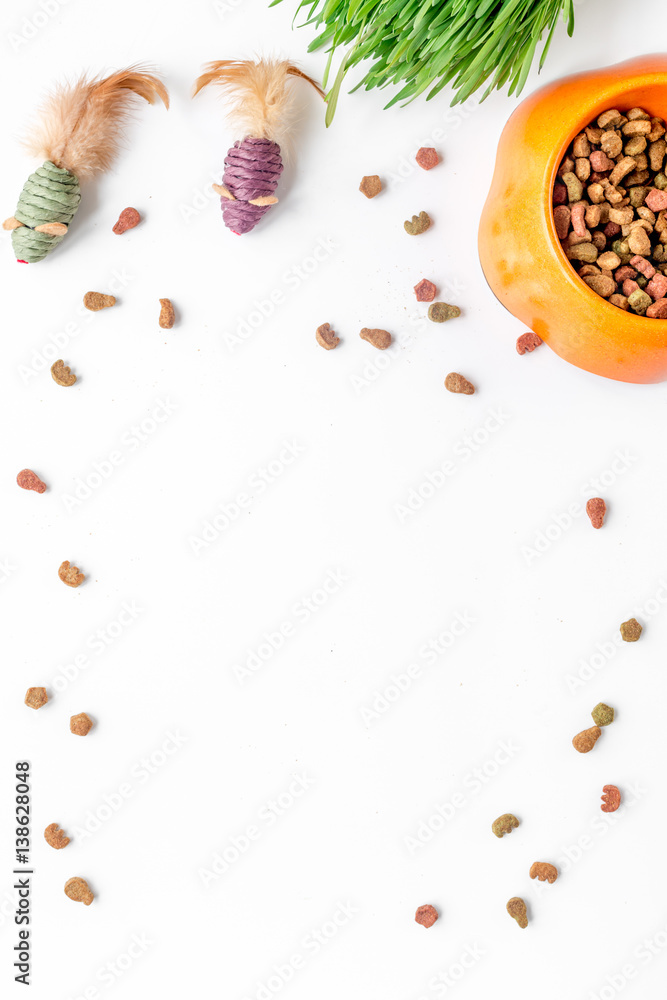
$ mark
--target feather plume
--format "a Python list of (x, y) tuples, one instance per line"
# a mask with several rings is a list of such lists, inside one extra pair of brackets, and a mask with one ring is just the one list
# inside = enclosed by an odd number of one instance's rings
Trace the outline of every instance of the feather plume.
[(39, 117), (24, 143), (30, 153), (71, 172), (80, 180), (109, 169), (120, 149), (124, 128), (133, 115), (137, 98), (142, 98), (152, 105), (158, 96), (168, 109), (169, 103), (167, 91), (160, 79), (140, 66), (134, 66), (103, 78), (97, 77), (90, 79), (85, 74), (72, 84), (61, 84), (48, 96), (41, 109)]
[(208, 63), (204, 72), (195, 82), (193, 97), (210, 84), (218, 85), (233, 102), (227, 117), (243, 137), (266, 138), (282, 146), (293, 121), (294, 110), (291, 89), (288, 84), (291, 77), (305, 79), (324, 99), (325, 93), (316, 82), (295, 66), (286, 61), (272, 60), (247, 61), (235, 60), (225, 60)]

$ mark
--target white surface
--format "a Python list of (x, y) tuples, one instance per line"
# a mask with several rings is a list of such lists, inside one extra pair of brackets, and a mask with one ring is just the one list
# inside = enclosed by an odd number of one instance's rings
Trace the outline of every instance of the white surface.
[[(226, 231), (210, 189), (231, 139), (214, 94), (190, 102), (189, 91), (203, 61), (284, 51), (317, 77), (325, 58), (305, 55), (310, 29), (291, 32), (292, 3), (268, 10), (262, 0), (232, 0), (220, 16), (209, 2), (71, 2), (15, 51), (9, 37), (40, 9), (36, 3), (10, 4), (3, 10), (3, 202), (7, 216), (32, 165), (14, 141), (46, 87), (64, 74), (151, 60), (165, 72), (173, 109), (144, 108), (113, 174), (85, 186), (82, 209), (65, 244), (41, 266), (19, 267), (3, 241), (3, 431), (1, 556), (12, 568), (3, 583), (2, 789), (9, 801), (16, 758), (33, 762), (33, 996), (288, 998), (380, 997), (401, 1000), (503, 996), (610, 1000), (633, 965), (623, 997), (654, 998), (664, 980), (667, 914), (659, 887), (664, 847), (665, 468), (665, 387), (605, 382), (565, 364), (546, 348), (521, 359), (513, 346), (522, 329), (494, 300), (481, 277), (475, 249), (477, 219), (490, 178), (496, 139), (515, 102), (497, 95), (462, 116), (448, 111), (448, 96), (383, 113), (384, 93), (343, 95), (333, 129), (324, 130), (322, 106), (304, 86), (295, 160), (280, 188), (281, 203), (253, 235), (239, 240)], [(620, 8), (590, 0), (577, 7), (576, 39), (557, 33), (543, 79), (632, 56), (648, 46), (642, 32), (631, 38)], [(0, 846), (0, 955), (3, 982), (12, 978), (12, 827), (4, 821)], [(595, 533), (581, 512), (536, 559), (521, 552), (570, 507), (599, 493), (611, 508), (605, 529)], [(574, 691), (567, 683), (632, 614), (647, 625), (640, 643), (619, 648)], [(429, 324), (411, 289), (425, 275), (465, 312), (446, 328)], [(569, 743), (600, 699), (617, 707), (618, 719), (589, 756), (576, 755)], [(418, 511), (401, 521), (395, 508), (447, 459), (456, 472)], [(197, 557), (189, 539), (242, 492), (252, 501)], [(272, 633), (291, 621), (294, 634), (242, 684), (233, 670)], [(208, 889), (198, 873), (253, 824), (257, 839)], [(408, 690), (377, 719), (361, 712), (413, 662), (422, 670)], [(115, 450), (123, 461), (89, 497), (68, 511), (65, 500)], [(457, 811), (428, 844), (411, 852), (404, 840), (451, 800)], [(419, 652), (459, 615), (475, 620), (435, 663)], [(283, 300), (240, 346), (230, 348), (229, 335), (275, 292)], [(99, 896), (89, 909), (69, 903), (61, 887), (74, 873), (86, 876)], [(119, 305), (99, 315), (81, 310), (85, 290), (111, 291), (120, 273)], [(607, 821), (598, 807), (603, 783), (640, 797)], [(357, 337), (364, 324), (392, 330), (398, 345), (383, 356)], [(286, 441), (300, 452), (263, 491), (252, 478), (279, 458)], [(563, 872), (554, 887), (533, 884), (527, 874), (533, 860), (554, 860)], [(136, 205), (146, 221), (119, 240), (109, 230), (124, 206)], [(142, 610), (107, 647), (95, 639), (133, 601)], [(69, 849), (55, 854), (40, 833), (53, 820), (76, 834)], [(422, 143), (437, 145), (445, 162), (428, 174), (414, 167), (413, 152)], [(28, 465), (50, 484), (45, 496), (19, 491), (13, 477)], [(667, 31), (667, 9), (656, 0), (641, 6), (653, 40)], [(504, 912), (515, 893), (527, 899), (533, 923), (522, 933)], [(59, 356), (81, 376), (74, 389), (56, 387), (47, 368)], [(39, 714), (23, 708), (24, 689), (43, 682), (55, 695)], [(64, 558), (89, 575), (85, 587), (69, 591), (55, 577)], [(479, 387), (473, 398), (449, 395), (442, 378), (460, 370)], [(69, 735), (69, 715), (88, 710), (99, 723), (85, 742)], [(313, 615), (301, 604), (335, 572), (345, 577)], [(402, 220), (426, 208), (434, 228), (416, 241), (403, 233)], [(509, 809), (523, 825), (502, 842), (491, 836), (490, 821)], [(367, 202), (356, 190), (362, 174), (378, 172), (387, 184), (380, 198)], [(314, 329), (329, 320), (344, 342), (330, 354), (315, 345)], [(168, 333), (157, 326), (159, 296), (172, 297), (181, 321)], [(441, 909), (441, 920), (427, 933), (413, 922), (415, 907), (427, 901)], [(500, 411), (503, 423), (470, 453), (462, 442)], [(468, 948), (470, 968), (451, 990), (443, 978)], [(303, 962), (286, 984), (266, 982), (296, 954)], [(129, 966), (123, 957), (135, 933), (152, 942)], [(311, 934), (337, 916), (341, 927), (322, 947)], [(110, 817), (103, 805), (122, 785), (128, 796)], [(171, 732), (186, 739), (168, 758), (159, 751)], [(149, 422), (160, 399), (175, 408), (161, 424)], [(107, 819), (88, 837), (83, 826), (98, 809)], [(271, 822), (269, 803), (283, 794), (280, 817)], [(293, 775), (305, 776), (306, 790), (296, 797)]]

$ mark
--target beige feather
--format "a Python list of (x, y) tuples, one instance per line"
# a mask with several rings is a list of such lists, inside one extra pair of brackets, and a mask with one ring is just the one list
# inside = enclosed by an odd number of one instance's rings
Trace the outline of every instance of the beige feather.
[(208, 63), (204, 72), (195, 82), (193, 97), (210, 84), (219, 85), (233, 103), (227, 116), (243, 137), (266, 138), (283, 145), (294, 119), (294, 107), (289, 81), (291, 76), (304, 79), (324, 98), (324, 91), (316, 82), (295, 66), (286, 61), (272, 60), (247, 61), (235, 60), (225, 60)]
[(43, 104), (39, 117), (24, 143), (31, 154), (70, 171), (80, 180), (109, 169), (120, 149), (124, 128), (132, 117), (137, 98), (142, 98), (152, 105), (159, 96), (167, 109), (169, 105), (168, 93), (160, 79), (141, 66), (134, 66), (106, 77), (90, 79), (84, 75), (74, 84), (60, 84)]

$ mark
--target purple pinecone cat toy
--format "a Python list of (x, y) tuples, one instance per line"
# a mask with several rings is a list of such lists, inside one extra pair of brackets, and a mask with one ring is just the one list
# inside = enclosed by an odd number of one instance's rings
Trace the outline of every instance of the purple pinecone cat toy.
[(228, 60), (209, 63), (195, 84), (194, 96), (210, 83), (219, 85), (235, 102), (229, 114), (230, 119), (245, 132), (245, 138), (235, 143), (225, 157), (223, 183), (212, 186), (220, 196), (223, 218), (226, 227), (240, 235), (250, 232), (278, 199), (274, 196), (283, 168), (279, 139), (289, 128), (292, 106), (292, 96), (288, 78), (295, 77), (307, 80), (323, 98), (324, 93), (317, 83), (297, 68), (285, 61), (261, 60), (257, 62)]

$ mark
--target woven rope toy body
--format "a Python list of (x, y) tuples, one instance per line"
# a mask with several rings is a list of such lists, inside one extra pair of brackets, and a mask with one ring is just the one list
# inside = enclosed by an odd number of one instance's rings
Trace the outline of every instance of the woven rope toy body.
[(209, 63), (195, 84), (194, 96), (210, 83), (219, 85), (234, 102), (228, 118), (246, 135), (229, 149), (224, 162), (223, 184), (213, 184), (213, 189), (220, 195), (223, 220), (227, 228), (240, 235), (250, 232), (278, 199), (274, 196), (283, 168), (281, 146), (290, 127), (293, 109), (290, 78), (301, 78), (310, 83), (323, 98), (324, 93), (317, 83), (296, 67), (285, 61), (260, 60), (256, 62), (229, 60)]
[(108, 169), (117, 155), (124, 127), (139, 96), (152, 105), (158, 96), (168, 108), (168, 94), (160, 79), (136, 66), (101, 79), (81, 77), (75, 84), (59, 86), (45, 103), (38, 121), (25, 145), (33, 155), (45, 158), (45, 162), (28, 178), (21, 192), (15, 214), (3, 223), (3, 229), (12, 231), (12, 243), (17, 261), (25, 263), (40, 262), (61, 243), (80, 204), (80, 180)]

